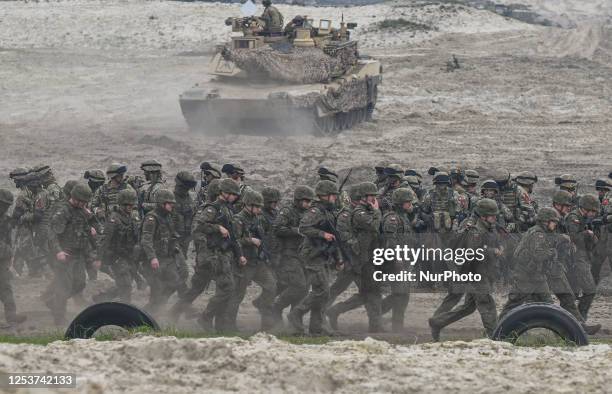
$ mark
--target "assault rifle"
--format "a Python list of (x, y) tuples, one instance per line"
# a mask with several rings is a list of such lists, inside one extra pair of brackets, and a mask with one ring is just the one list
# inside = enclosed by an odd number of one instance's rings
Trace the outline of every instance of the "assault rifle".
[(226, 214), (220, 213), (217, 219), (227, 230), (229, 233), (229, 237), (223, 240), (222, 248), (225, 250), (231, 248), (236, 258), (240, 258), (242, 255), (242, 250), (239, 244), (235, 235), (233, 227), (229, 218)]
[(323, 231), (334, 235), (335, 239), (334, 241), (330, 242), (323, 240), (324, 246), (324, 252), (329, 256), (333, 257), (337, 265), (343, 264), (346, 262), (351, 265), (350, 255), (346, 251), (343, 246), (340, 240), (341, 238), (336, 229), (334, 224), (330, 220), (328, 215), (326, 215), (326, 219), (323, 224), (319, 229)]
[(265, 263), (270, 263), (272, 259), (271, 253), (270, 253), (266, 243), (264, 239), (264, 235), (261, 230), (261, 227), (255, 223), (249, 229), (250, 233), (254, 236), (260, 240), (260, 245), (257, 249), (257, 257), (261, 260), (267, 262)]

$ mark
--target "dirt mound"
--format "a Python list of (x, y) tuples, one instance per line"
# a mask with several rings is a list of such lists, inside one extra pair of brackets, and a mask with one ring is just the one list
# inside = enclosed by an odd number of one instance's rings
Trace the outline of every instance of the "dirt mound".
[[(1, 344), (0, 371), (36, 372), (47, 371), (76, 373), (78, 388), (83, 392), (142, 392), (167, 393), (192, 392), (195, 387), (214, 392), (236, 391), (241, 392), (407, 392), (416, 391), (441, 392), (462, 390), (469, 384), (472, 392), (489, 392), (499, 389), (510, 392), (560, 392), (569, 387), (580, 387), (583, 392), (606, 391), (612, 382), (612, 375), (599, 372), (612, 368), (612, 345), (594, 345), (578, 349), (549, 348), (523, 348), (487, 340), (406, 346), (397, 346), (374, 340), (333, 342), (325, 345), (292, 345), (265, 334), (259, 334), (248, 340), (233, 338), (195, 339), (179, 339), (172, 337), (142, 337), (114, 342), (100, 342), (93, 340), (79, 340), (53, 343), (45, 347)], [(572, 374), (550, 373), (562, 370), (572, 364)]]

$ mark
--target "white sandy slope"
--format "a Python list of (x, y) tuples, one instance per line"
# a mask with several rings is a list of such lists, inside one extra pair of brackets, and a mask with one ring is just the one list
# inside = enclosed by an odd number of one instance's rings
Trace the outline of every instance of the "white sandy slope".
[(0, 345), (0, 371), (11, 372), (77, 373), (78, 391), (91, 393), (104, 392), (163, 393), (204, 392), (337, 392), (344, 393), (367, 392), (469, 392), (473, 393), (516, 392), (604, 392), (611, 387), (612, 347), (608, 345), (594, 345), (577, 349), (559, 348), (526, 348), (485, 340), (404, 346), (397, 346), (375, 340), (334, 342), (324, 345), (292, 345), (265, 334), (259, 334), (247, 340), (233, 338), (187, 339), (145, 337), (113, 342), (98, 342), (94, 340), (78, 340), (67, 342), (56, 342), (44, 347), (32, 345)]
[[(121, 1), (117, 0), (99, 1), (71, 1), (19, 2), (3, 2), (0, 8), (0, 48), (52, 48), (63, 49), (86, 48), (105, 50), (114, 49), (137, 50), (163, 50), (186, 51), (210, 50), (214, 44), (222, 43), (228, 39), (231, 29), (223, 24), (226, 18), (232, 16), (241, 16), (238, 4), (191, 3), (168, 1)], [(362, 42), (363, 47), (386, 47), (424, 40), (443, 33), (465, 33), (501, 31), (533, 28), (528, 25), (489, 12), (461, 6), (444, 6), (408, 7), (407, 3), (396, 3), (347, 8), (323, 7), (304, 7), (279, 5), (279, 9), (284, 13), (286, 21), (298, 14), (307, 15), (316, 19), (331, 18), (337, 25), (343, 14), (346, 21), (357, 22), (359, 26), (355, 32)], [(373, 28), (376, 23), (386, 19), (402, 18), (434, 27), (438, 31), (428, 32), (391, 31), (380, 34)]]

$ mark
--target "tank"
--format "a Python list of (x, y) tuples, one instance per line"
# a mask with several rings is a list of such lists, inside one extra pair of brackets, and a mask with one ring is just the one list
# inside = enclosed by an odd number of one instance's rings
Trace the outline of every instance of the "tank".
[(227, 19), (225, 24), (232, 27), (233, 35), (231, 42), (217, 47), (208, 69), (209, 79), (197, 84), (180, 95), (179, 99), (182, 112), (191, 130), (208, 134), (249, 133), (266, 133), (301, 134), (310, 132), (320, 135), (335, 134), (371, 118), (378, 96), (378, 85), (382, 83), (382, 67), (379, 61), (359, 54), (357, 41), (351, 40), (351, 31), (357, 25), (341, 21), (339, 27), (334, 28), (331, 20), (323, 19), (317, 22), (307, 17), (296, 17), (285, 28), (275, 32), (266, 32), (259, 17), (251, 17)]

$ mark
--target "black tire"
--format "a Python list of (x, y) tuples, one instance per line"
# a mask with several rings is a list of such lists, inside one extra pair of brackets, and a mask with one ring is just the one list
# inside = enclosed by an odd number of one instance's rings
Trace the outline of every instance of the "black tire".
[(138, 327), (147, 326), (154, 330), (160, 329), (156, 321), (147, 313), (132, 305), (118, 302), (105, 302), (90, 306), (77, 315), (68, 328), (65, 334), (65, 339), (72, 339), (79, 338), (84, 339), (91, 338), (98, 329), (104, 326), (112, 325), (121, 327), (125, 329), (132, 329)]
[(576, 318), (564, 309), (554, 304), (542, 303), (530, 303), (517, 307), (512, 310), (499, 322), (493, 334), (493, 340), (516, 342), (520, 336), (529, 330), (537, 328), (543, 328), (552, 331), (566, 341), (574, 344), (578, 346), (583, 346), (588, 345), (588, 336)]

